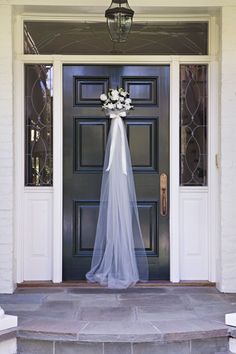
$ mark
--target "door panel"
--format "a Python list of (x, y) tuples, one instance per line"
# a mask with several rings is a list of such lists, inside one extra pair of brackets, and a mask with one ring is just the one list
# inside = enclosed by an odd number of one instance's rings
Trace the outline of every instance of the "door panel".
[(106, 92), (110, 88), (123, 87), (129, 92), (135, 107), (125, 120), (126, 129), (130, 148), (135, 182), (140, 222), (149, 263), (150, 280), (159, 279), (169, 279), (169, 216), (160, 216), (160, 190), (159, 179), (161, 173), (169, 174), (169, 66), (133, 66), (129, 65), (95, 66), (64, 66), (64, 138), (63, 149), (64, 165), (63, 169), (64, 223), (63, 250), (63, 280), (74, 280), (85, 279), (85, 274), (90, 268), (92, 254), (99, 208), (99, 202), (104, 155), (110, 124), (110, 120), (104, 116), (99, 99), (100, 94)]

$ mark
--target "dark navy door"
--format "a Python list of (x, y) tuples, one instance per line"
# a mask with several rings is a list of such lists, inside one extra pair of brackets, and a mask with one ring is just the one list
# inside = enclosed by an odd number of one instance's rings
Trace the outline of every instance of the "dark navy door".
[(89, 270), (92, 255), (98, 215), (102, 172), (105, 149), (110, 123), (102, 111), (99, 96), (110, 88), (122, 87), (129, 92), (135, 108), (125, 120), (133, 167), (141, 227), (149, 262), (150, 280), (169, 280), (169, 222), (168, 199), (169, 153), (169, 66), (150, 66), (110, 65), (104, 66), (74, 65), (64, 67), (64, 93), (63, 174), (63, 199), (64, 217), (63, 244), (63, 280), (78, 280), (85, 279), (85, 274)]

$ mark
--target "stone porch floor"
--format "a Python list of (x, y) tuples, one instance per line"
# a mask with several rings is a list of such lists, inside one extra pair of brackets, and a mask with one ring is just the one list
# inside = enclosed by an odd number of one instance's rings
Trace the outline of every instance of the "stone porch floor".
[(236, 329), (224, 325), (224, 313), (236, 312), (236, 294), (221, 294), (213, 287), (171, 287), (160, 286), (155, 288), (134, 288), (121, 291), (117, 291), (100, 288), (78, 288), (74, 287), (42, 288), (18, 288), (13, 295), (0, 295), (0, 304), (6, 313), (19, 316), (19, 327), (17, 333), (19, 354), (70, 354), (74, 353), (83, 354), (160, 354), (164, 353), (189, 354), (223, 354), (228, 353), (228, 336), (236, 337)]

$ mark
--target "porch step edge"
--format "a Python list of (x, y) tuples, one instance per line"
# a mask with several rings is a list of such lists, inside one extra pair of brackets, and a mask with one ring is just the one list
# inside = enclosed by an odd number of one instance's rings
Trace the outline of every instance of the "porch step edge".
[(225, 337), (232, 337), (232, 332), (227, 328), (222, 328), (208, 331), (204, 331), (169, 333), (162, 333), (158, 331), (154, 332), (146, 333), (136, 332), (138, 333), (116, 333), (118, 334), (109, 333), (57, 333), (37, 331), (32, 331), (28, 330), (18, 329), (17, 334), (17, 338), (27, 339), (32, 340), (53, 341), (68, 342), (84, 342), (103, 343), (108, 342), (141, 343), (154, 342), (165, 343), (169, 343), (179, 341), (183, 341), (196, 340)]

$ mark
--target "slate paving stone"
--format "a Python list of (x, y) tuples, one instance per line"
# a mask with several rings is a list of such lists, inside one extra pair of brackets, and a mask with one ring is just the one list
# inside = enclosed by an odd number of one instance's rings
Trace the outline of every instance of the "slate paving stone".
[(219, 294), (188, 294), (189, 301), (193, 304), (200, 305), (198, 304), (206, 303), (215, 304), (224, 303), (224, 301), (223, 297)]
[(228, 339), (226, 338), (215, 338), (211, 339), (197, 340), (192, 340), (191, 343), (191, 354), (224, 354), (228, 353), (229, 348)]
[(153, 292), (156, 292), (157, 294), (162, 293), (167, 293), (170, 291), (171, 287), (157, 287), (153, 288), (147, 287), (135, 287), (124, 289), (110, 289), (103, 287), (100, 287), (92, 289), (86, 288), (69, 288), (67, 289), (68, 293), (79, 294), (86, 294), (84, 293), (93, 294), (130, 294), (134, 293), (137, 294), (141, 294)]
[(50, 341), (46, 341), (32, 340), (18, 339), (17, 344), (18, 354), (54, 354), (53, 351), (53, 343)]
[(73, 302), (63, 301), (47, 301), (43, 303), (42, 303), (40, 307), (40, 310), (46, 311), (44, 310), (57, 311), (74, 311), (78, 305)]
[(191, 321), (187, 320), (163, 321), (156, 321), (151, 323), (163, 334), (163, 341), (173, 341), (188, 340), (196, 338), (200, 339), (201, 338), (218, 337), (227, 336), (228, 330), (227, 326), (213, 321), (198, 319), (191, 319)]
[(33, 317), (27, 316), (19, 316), (18, 319), (18, 326), (20, 326), (26, 324), (30, 322), (31, 322), (31, 323), (35, 320), (31, 318)]
[(136, 318), (135, 309), (131, 307), (81, 307), (79, 312), (78, 314), (78, 318), (79, 320), (90, 321), (135, 321)]
[(197, 319), (197, 316), (193, 311), (180, 309), (177, 308), (173, 310), (170, 305), (169, 309), (165, 307), (163, 308), (159, 306), (142, 306), (137, 308), (137, 317), (139, 321), (149, 321), (162, 320), (171, 321), (169, 320), (187, 319), (185, 320)]
[(59, 334), (67, 333), (71, 333), (77, 335), (82, 328), (84, 328), (87, 323), (87, 322), (83, 321), (79, 321), (69, 320), (65, 321), (61, 320), (59, 323), (58, 320), (53, 319), (49, 319), (46, 321), (43, 319), (31, 319), (31, 321), (26, 322), (22, 323), (19, 327), (19, 330), (25, 330), (42, 332), (42, 331), (54, 333), (61, 333)]
[(120, 344), (114, 343), (105, 343), (104, 346), (104, 354), (133, 354), (132, 352), (132, 348), (130, 343), (118, 343)]
[(7, 313), (11, 315), (16, 315), (20, 318), (22, 317), (27, 318), (38, 319), (36, 318), (49, 319), (56, 319), (59, 321), (63, 320), (62, 319), (66, 321), (67, 320), (75, 319), (77, 314), (76, 315), (76, 311), (56, 311), (42, 310), (38, 310), (36, 311), (8, 311)]
[(62, 301), (67, 302), (75, 301), (78, 302), (80, 301), (80, 298), (72, 294), (68, 294), (64, 292), (62, 293), (58, 293), (50, 294), (45, 297), (44, 302)]
[(121, 292), (125, 292), (124, 293), (128, 291), (128, 289), (122, 290), (116, 290), (104, 288), (87, 289), (75, 288), (71, 288), (73, 289), (68, 289), (68, 293), (82, 295), (87, 294), (92, 295), (90, 294), (103, 295), (107, 295), (111, 294), (115, 295)]
[(117, 295), (112, 294), (106, 295), (101, 294), (97, 295), (88, 294), (84, 295), (80, 295), (76, 297), (77, 302), (79, 300), (81, 306), (84, 307), (107, 307), (105, 306), (118, 307), (122, 305), (118, 299)]
[(55, 350), (54, 354), (104, 354), (103, 349), (103, 344), (101, 343), (56, 343), (55, 348)]
[(178, 343), (180, 342), (172, 343), (163, 343), (165, 344), (157, 343), (143, 343), (139, 344), (135, 343), (133, 345), (133, 354), (190, 354), (190, 342), (186, 341), (188, 342), (184, 342)]
[(150, 304), (162, 307), (172, 307), (180, 308), (184, 309), (186, 305), (183, 297), (172, 295), (162, 295), (158, 296), (154, 294), (144, 294), (141, 296), (137, 296), (137, 294), (130, 294), (128, 295), (120, 295), (118, 298), (121, 304), (121, 305), (125, 306), (129, 305), (138, 306), (144, 306), (150, 303)]
[(236, 294), (222, 294), (222, 297), (224, 301), (229, 302), (232, 304), (236, 304)]
[(236, 305), (233, 305), (229, 303), (222, 303), (224, 302), (214, 304), (206, 302), (207, 303), (203, 303), (200, 305), (195, 305), (193, 308), (194, 313), (198, 316), (200, 317), (205, 316), (208, 314), (211, 316), (215, 316), (233, 312), (236, 312)]
[(81, 330), (85, 328), (88, 323), (83, 321), (73, 321), (75, 320), (60, 321), (53, 319), (35, 319), (24, 323), (19, 326), (19, 336), (25, 336), (29, 337), (32, 336), (32, 333), (40, 333), (42, 338), (44, 332), (44, 339), (47, 337), (55, 338), (59, 338), (61, 337), (69, 339), (77, 339), (78, 334)]
[(0, 303), (3, 304), (18, 304), (22, 303), (31, 304), (37, 304), (41, 303), (46, 296), (45, 294), (19, 294), (15, 293), (17, 294), (7, 295), (1, 295), (0, 293)]
[(106, 321), (102, 322), (90, 322), (85, 328), (80, 331), (79, 336), (79, 340), (93, 341), (102, 342), (133, 342), (135, 341), (140, 342), (146, 340), (146, 341), (161, 340), (161, 335), (159, 331), (150, 323), (146, 322), (130, 322), (126, 321), (122, 322), (110, 321)]
[(158, 291), (156, 292), (153, 290), (151, 290), (143, 292), (135, 292), (119, 293), (117, 294), (118, 298), (123, 300), (126, 299), (138, 299), (142, 297), (146, 298), (149, 297), (153, 297), (155, 296), (159, 298), (160, 297), (171, 296), (169, 297), (174, 296), (168, 292), (170, 291), (159, 291), (162, 289), (158, 289)]
[(7, 304), (1, 303), (1, 307), (3, 308), (6, 313), (12, 312), (25, 311), (34, 311), (40, 308), (40, 304), (28, 303), (18, 303), (20, 304), (14, 303), (9, 303)]
[(219, 314), (213, 315), (215, 314), (207, 313), (206, 313), (202, 316), (198, 316), (199, 319), (204, 319), (208, 321), (213, 321), (221, 324), (225, 324), (225, 313)]

